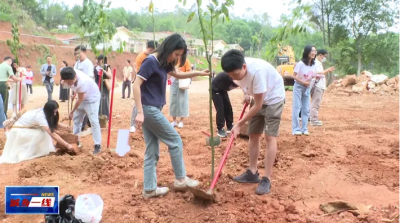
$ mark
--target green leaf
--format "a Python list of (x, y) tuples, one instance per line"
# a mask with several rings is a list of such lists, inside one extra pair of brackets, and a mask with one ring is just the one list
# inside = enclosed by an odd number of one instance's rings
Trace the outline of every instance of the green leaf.
[(186, 0), (183, 1), (183, 6), (187, 5), (186, 4)]
[(226, 17), (229, 17), (229, 9), (223, 4), (221, 9), (223, 13)]
[(193, 18), (195, 14), (195, 12), (192, 12), (188, 17), (187, 22), (190, 22)]
[(197, 0), (197, 4), (199, 8), (200, 8), (202, 4), (202, 0)]

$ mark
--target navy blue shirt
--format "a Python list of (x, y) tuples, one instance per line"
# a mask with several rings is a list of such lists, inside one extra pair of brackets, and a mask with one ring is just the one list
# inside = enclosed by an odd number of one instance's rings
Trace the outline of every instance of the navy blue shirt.
[(141, 100), (143, 105), (153, 106), (158, 107), (163, 107), (166, 103), (166, 96), (167, 70), (161, 67), (156, 57), (150, 54), (146, 59), (144, 59), (137, 75), (137, 76), (145, 80), (141, 86)]

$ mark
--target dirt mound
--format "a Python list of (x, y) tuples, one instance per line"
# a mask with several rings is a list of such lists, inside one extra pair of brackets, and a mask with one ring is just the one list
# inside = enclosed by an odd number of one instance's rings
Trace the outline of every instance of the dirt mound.
[(363, 71), (359, 77), (355, 75), (347, 75), (345, 78), (334, 81), (331, 85), (328, 86), (328, 91), (337, 95), (347, 95), (349, 96), (355, 93), (358, 94), (366, 94), (368, 93), (384, 95), (399, 95), (399, 75), (390, 79), (386, 76), (381, 74), (377, 75), (373, 75), (367, 71)]

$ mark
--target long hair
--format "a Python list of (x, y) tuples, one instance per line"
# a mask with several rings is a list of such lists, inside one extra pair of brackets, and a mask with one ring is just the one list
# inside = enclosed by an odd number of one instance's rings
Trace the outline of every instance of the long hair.
[(14, 65), (15, 64), (17, 64), (18, 65), (17, 61), (14, 59), (13, 58), (11, 66), (14, 74), (15, 76), (17, 74), (17, 70)]
[(106, 72), (109, 66), (111, 68), (107, 63), (107, 57), (103, 55), (99, 55), (97, 59), (98, 61), (98, 66), (102, 67)]
[(168, 62), (168, 57), (176, 50), (178, 50), (183, 49), (183, 53), (180, 59), (180, 63), (179, 67), (184, 65), (186, 61), (187, 51), (187, 46), (185, 41), (180, 35), (175, 33), (167, 37), (157, 49), (154, 51), (158, 53), (157, 58), (161, 66), (162, 67), (168, 71), (166, 72), (174, 71), (178, 61)]
[(313, 47), (316, 48), (315, 46), (311, 45), (306, 45), (303, 52), (303, 56), (301, 60), (305, 65), (309, 66), (313, 66), (315, 63), (315, 58), (316, 57), (312, 58), (310, 65), (309, 62), (309, 58), (308, 58), (310, 53), (311, 53)]
[(54, 114), (54, 111), (59, 108), (59, 106), (57, 102), (53, 100), (49, 100), (44, 106), (43, 110), (45, 114), (45, 116), (51, 132), (54, 132), (55, 129), (57, 129), (59, 120), (59, 113), (58, 110), (56, 114)]

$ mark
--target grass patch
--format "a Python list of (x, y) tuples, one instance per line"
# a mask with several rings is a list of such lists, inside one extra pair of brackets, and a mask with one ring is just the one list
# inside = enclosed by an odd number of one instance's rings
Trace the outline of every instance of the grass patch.
[(285, 90), (288, 91), (293, 91), (293, 86), (285, 86)]
[[(197, 59), (200, 60), (203, 64), (198, 63), (196, 64), (196, 68), (197, 70), (201, 70), (208, 69), (208, 65), (207, 61), (205, 57), (197, 56), (188, 56), (188, 58), (191, 64), (196, 63)], [(213, 59), (214, 63), (213, 61), (212, 67), (216, 74), (217, 74), (222, 71), (220, 60)], [(214, 65), (216, 64), (217, 66)]]

